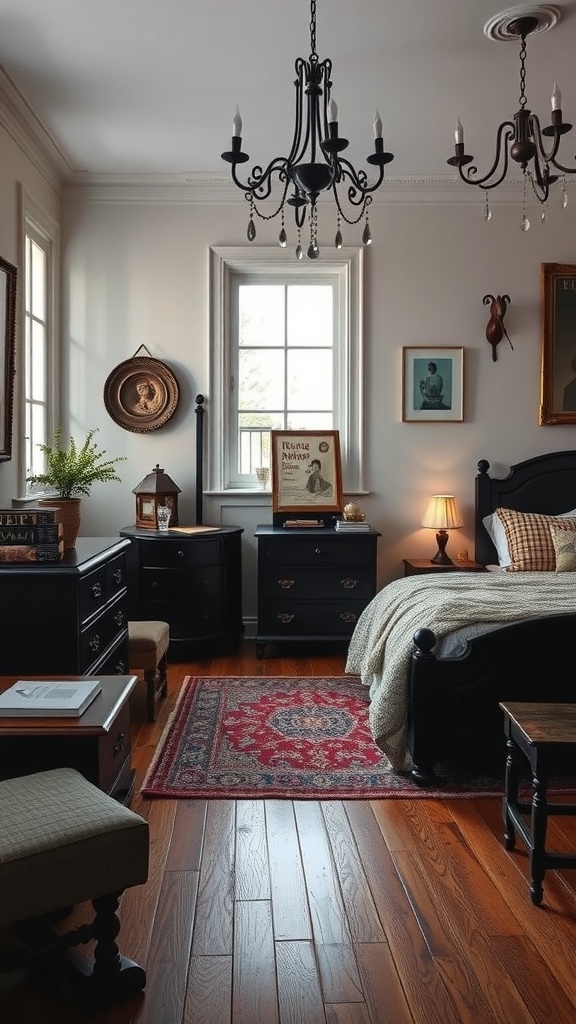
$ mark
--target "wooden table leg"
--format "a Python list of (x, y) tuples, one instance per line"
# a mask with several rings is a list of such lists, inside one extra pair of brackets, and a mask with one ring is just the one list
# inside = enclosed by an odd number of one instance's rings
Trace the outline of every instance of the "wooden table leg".
[(505, 794), (503, 804), (505, 831), (504, 837), (506, 850), (513, 850), (515, 846), (516, 834), (513, 821), (509, 811), (510, 805), (517, 806), (519, 794), (519, 775), (518, 756), (519, 752), (513, 740), (509, 737), (506, 742), (507, 754), (505, 776)]
[(542, 884), (546, 867), (546, 839), (548, 812), (547, 807), (547, 796), (548, 774), (535, 764), (533, 778), (533, 794), (531, 814), (531, 835), (530, 862), (531, 878), (530, 891), (533, 904), (540, 905), (543, 897), (543, 888)]

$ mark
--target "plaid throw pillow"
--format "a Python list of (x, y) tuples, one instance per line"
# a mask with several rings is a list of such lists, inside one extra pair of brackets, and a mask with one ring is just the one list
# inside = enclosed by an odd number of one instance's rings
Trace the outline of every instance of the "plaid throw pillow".
[(569, 533), (576, 533), (576, 518), (564, 518), (531, 513), (524, 513), (504, 508), (498, 508), (497, 513), (503, 523), (510, 553), (511, 561), (507, 571), (556, 571), (556, 555), (550, 527)]
[(576, 534), (560, 529), (555, 526), (551, 526), (550, 530), (556, 557), (556, 572), (576, 572)]

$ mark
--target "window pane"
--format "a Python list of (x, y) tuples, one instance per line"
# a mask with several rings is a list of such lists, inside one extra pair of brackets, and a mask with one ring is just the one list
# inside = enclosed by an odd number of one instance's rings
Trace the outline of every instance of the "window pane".
[(46, 254), (36, 243), (32, 241), (31, 248), (31, 273), (32, 277), (31, 286), (31, 301), (30, 308), (32, 315), (40, 319), (45, 319), (46, 313)]
[(328, 413), (294, 412), (287, 415), (286, 429), (293, 430), (309, 430), (334, 429), (334, 419), (332, 413)]
[(289, 346), (298, 346), (331, 347), (333, 343), (333, 288), (329, 285), (293, 285), (288, 287), (287, 308), (287, 342)]
[(239, 351), (239, 385), (238, 406), (239, 410), (254, 409), (282, 409), (284, 405), (284, 355), (282, 351), (248, 349)]
[(288, 352), (287, 360), (288, 392), (287, 407), (291, 410), (297, 409), (308, 410), (332, 410), (333, 400), (332, 359), (332, 350), (297, 350)]
[(239, 346), (282, 346), (284, 342), (284, 287), (276, 285), (250, 285), (240, 285), (238, 292), (239, 316)]
[(32, 340), (30, 354), (30, 379), (29, 383), (30, 391), (30, 398), (34, 401), (45, 402), (46, 394), (46, 330), (43, 324), (32, 322), (31, 326)]

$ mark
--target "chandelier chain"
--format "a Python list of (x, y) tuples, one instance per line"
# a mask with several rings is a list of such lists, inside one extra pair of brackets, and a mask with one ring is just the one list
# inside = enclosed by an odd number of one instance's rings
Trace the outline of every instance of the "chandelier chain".
[(527, 53), (526, 44), (526, 37), (523, 35), (520, 51), (520, 94), (519, 101), (521, 110), (525, 108), (527, 102), (526, 91), (526, 67), (525, 65)]
[(310, 35), (311, 51), (311, 55), (317, 56), (316, 49), (316, 0), (311, 0), (310, 9), (311, 7)]

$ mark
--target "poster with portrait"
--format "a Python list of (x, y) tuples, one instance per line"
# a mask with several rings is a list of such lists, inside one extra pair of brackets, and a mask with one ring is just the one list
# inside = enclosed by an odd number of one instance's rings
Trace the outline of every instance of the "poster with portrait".
[(335, 515), (342, 513), (343, 503), (339, 431), (292, 431), (272, 430), (271, 435), (272, 490), (273, 513), (320, 512), (330, 512)]
[(402, 418), (404, 422), (463, 422), (463, 392), (464, 388), (463, 369), (463, 347), (404, 347), (403, 352), (403, 394)]
[(576, 424), (576, 265), (548, 263), (542, 265), (542, 343), (540, 425)]

